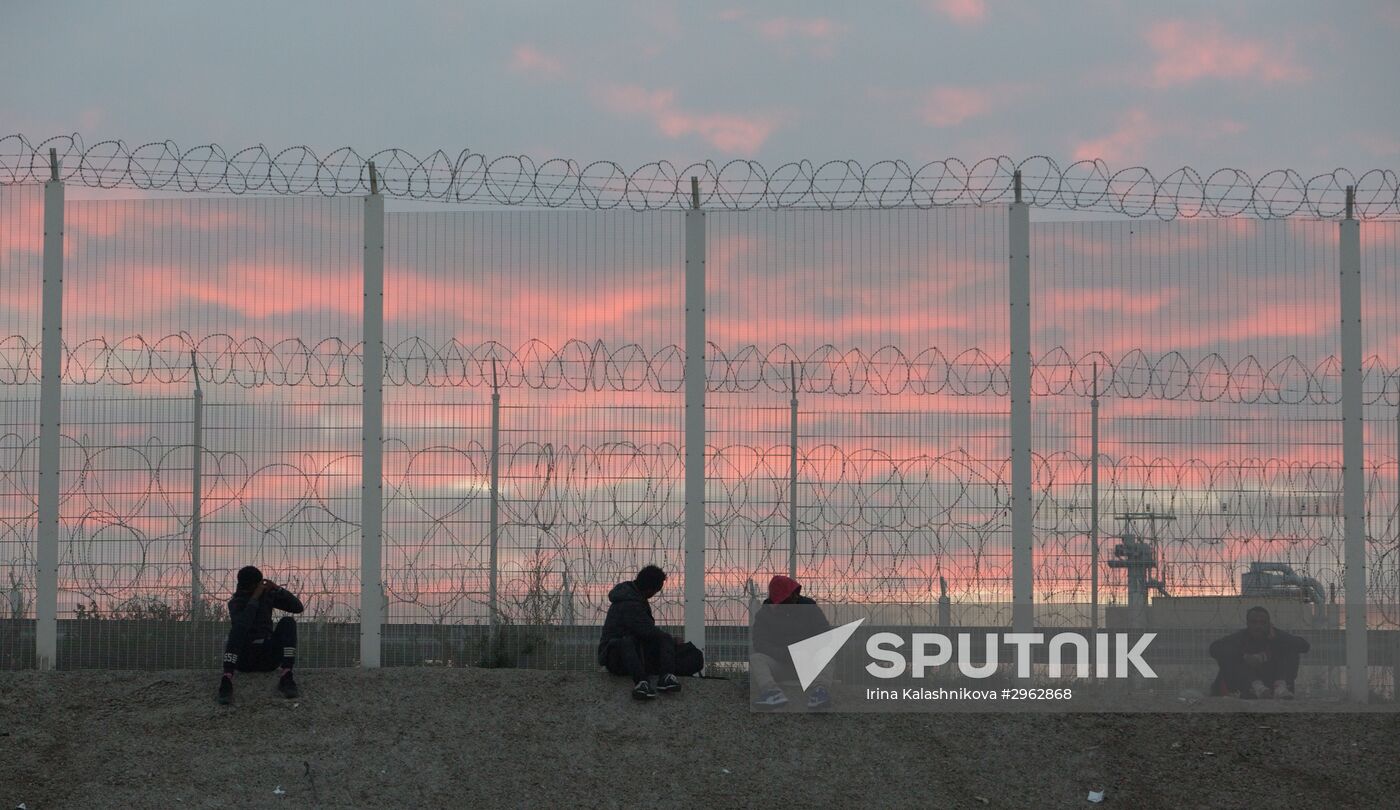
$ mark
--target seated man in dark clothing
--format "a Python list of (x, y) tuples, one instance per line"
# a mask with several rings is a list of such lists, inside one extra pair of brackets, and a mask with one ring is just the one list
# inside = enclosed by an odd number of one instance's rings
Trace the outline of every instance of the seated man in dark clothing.
[[(639, 572), (634, 580), (619, 583), (608, 593), (610, 604), (606, 617), (598, 650), (598, 662), (615, 675), (628, 675), (634, 682), (633, 697), (643, 700), (655, 698), (659, 691), (678, 691), (682, 686), (674, 674), (677, 644), (673, 637), (656, 626), (648, 600), (661, 591), (667, 575), (657, 566), (648, 565)], [(648, 674), (657, 676), (655, 686), (648, 678)]]
[[(827, 618), (813, 599), (801, 595), (801, 585), (789, 576), (777, 575), (770, 580), (768, 598), (764, 600), (753, 621), (750, 672), (753, 688), (758, 694), (755, 704), (758, 708), (775, 709), (787, 704), (788, 698), (776, 681), (796, 679), (796, 672), (791, 662), (789, 645), (812, 637), (831, 629)], [(830, 707), (829, 679), (823, 674), (817, 676), (808, 693), (808, 709), (822, 709)]]
[(303, 605), (292, 593), (264, 578), (260, 570), (253, 566), (246, 566), (237, 573), (237, 589), (227, 604), (232, 624), (226, 644), (223, 662), (223, 673), (218, 692), (219, 703), (227, 704), (232, 701), (234, 671), (265, 672), (277, 669), (279, 673), (278, 691), (288, 699), (297, 697), (298, 691), (292, 672), (296, 645), (296, 623), (290, 616), (282, 617), (274, 628), (271, 611), (278, 609), (291, 613), (302, 613)]
[(1305, 640), (1273, 627), (1269, 612), (1262, 607), (1253, 607), (1246, 614), (1247, 628), (1213, 642), (1209, 648), (1210, 655), (1219, 663), (1220, 671), (1212, 687), (1213, 695), (1237, 695), (1248, 698), (1267, 698), (1292, 699), (1301, 655), (1309, 651), (1311, 645)]

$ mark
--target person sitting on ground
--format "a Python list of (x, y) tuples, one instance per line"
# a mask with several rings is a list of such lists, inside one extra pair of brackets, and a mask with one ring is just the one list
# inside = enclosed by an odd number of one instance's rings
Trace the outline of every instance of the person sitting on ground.
[[(752, 628), (752, 648), (750, 658), (750, 676), (753, 690), (759, 693), (754, 705), (767, 709), (779, 708), (787, 704), (788, 699), (778, 680), (795, 680), (797, 676), (788, 647), (792, 644), (812, 637), (831, 629), (828, 620), (814, 600), (801, 594), (801, 586), (794, 578), (776, 574), (769, 582), (768, 595), (755, 616)], [(830, 707), (830, 682), (824, 673), (817, 676), (807, 693), (809, 709), (821, 709)]]
[(1270, 615), (1265, 608), (1255, 606), (1246, 612), (1246, 628), (1213, 642), (1209, 648), (1210, 655), (1218, 662), (1220, 670), (1212, 687), (1212, 694), (1262, 698), (1292, 699), (1301, 655), (1311, 650), (1306, 640), (1278, 629), (1272, 625)]
[(289, 616), (282, 617), (274, 627), (271, 614), (275, 608), (297, 615), (305, 609), (299, 599), (286, 589), (265, 578), (259, 569), (251, 565), (240, 569), (237, 575), (237, 589), (227, 604), (232, 624), (227, 640), (223, 660), (223, 672), (218, 691), (218, 701), (223, 704), (231, 703), (233, 692), (233, 675), (235, 671), (258, 672), (279, 671), (277, 690), (288, 699), (298, 697), (298, 689), (292, 672), (296, 651), (296, 622)]
[(665, 572), (654, 564), (641, 569), (634, 580), (618, 583), (608, 594), (610, 604), (603, 628), (598, 650), (598, 662), (614, 675), (628, 675), (634, 682), (633, 696), (640, 700), (655, 698), (659, 691), (673, 692), (681, 689), (681, 683), (674, 674), (677, 643), (671, 635), (656, 626), (648, 600), (660, 592), (666, 579)]

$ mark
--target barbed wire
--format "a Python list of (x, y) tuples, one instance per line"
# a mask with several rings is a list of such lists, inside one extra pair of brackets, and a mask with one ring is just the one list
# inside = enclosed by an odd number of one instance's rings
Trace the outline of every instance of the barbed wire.
[[(1055, 346), (1032, 360), (1032, 393), (1041, 396), (1091, 396), (1096, 390), (1101, 397), (1251, 404), (1335, 404), (1341, 401), (1341, 364), (1334, 354), (1307, 363), (1295, 354), (1264, 361), (1251, 354), (1230, 361), (1217, 352), (1190, 358), (1179, 352), (1152, 354), (1137, 348), (1113, 357), (1102, 351), (1077, 355)], [(183, 333), (154, 338), (134, 334), (120, 339), (95, 338), (65, 346), (62, 376), (69, 384), (192, 384), (190, 364), (193, 351), (202, 382), (252, 388), (266, 386), (354, 387), (362, 380), (362, 344), (331, 337), (311, 344), (296, 337), (275, 341), (219, 333), (198, 338)], [(825, 345), (801, 354), (786, 343), (766, 348), (751, 344), (727, 348), (708, 343), (707, 390), (718, 393), (790, 393), (795, 369), (799, 393), (849, 395), (945, 394), (958, 396), (1009, 395), (1009, 359), (977, 348), (946, 352), (934, 346), (911, 353), (891, 344), (872, 350)], [(453, 338), (439, 345), (418, 336), (385, 345), (385, 382), (392, 386), (441, 388), (490, 386), (494, 362), (502, 387), (544, 390), (681, 392), (684, 386), (684, 347), (673, 344), (650, 350), (636, 344), (610, 345), (604, 341), (569, 340), (558, 348), (534, 338), (512, 348), (494, 340), (468, 345)], [(39, 383), (39, 345), (19, 334), (0, 339), (0, 386)], [(1363, 365), (1364, 404), (1400, 404), (1400, 369), (1373, 354)]]
[[(907, 593), (907, 584), (948, 578), (954, 599), (975, 604), (1010, 589), (1010, 463), (967, 448), (907, 455), (826, 443), (801, 448), (799, 532), (805, 579), (848, 600), (878, 600)], [(555, 574), (569, 571), (583, 616), (605, 610), (607, 588), (646, 561), (678, 568), (683, 517), (683, 449), (675, 444), (616, 441), (582, 445), (508, 444), (502, 448), (500, 475), (512, 490), (501, 501), (503, 598), (521, 597), (530, 586), (525, 558), (543, 559)], [(1213, 462), (1135, 455), (1101, 457), (1101, 513), (1159, 510), (1176, 516), (1162, 531), (1163, 559), (1176, 581), (1230, 593), (1248, 559), (1286, 560), (1329, 582), (1340, 582), (1344, 540), (1340, 465), (1273, 458), (1244, 458)], [(61, 559), (67, 591), (108, 607), (139, 595), (177, 603), (189, 593), (188, 514), (189, 446), (152, 440), (117, 446), (66, 433)], [(318, 615), (354, 616), (360, 580), (353, 562), (359, 538), (358, 501), (330, 471), (357, 457), (348, 452), (311, 461), (292, 452), (270, 463), (254, 463), (259, 453), (206, 448), (204, 521), (215, 550), (205, 549), (206, 584), (218, 591), (247, 556), (277, 571), (315, 601)], [(485, 487), (456, 487), (444, 477), (483, 479), (489, 466), (489, 449), (481, 443), (416, 448), (391, 439), (389, 456), (401, 459), (385, 476), (385, 579), (394, 610), (439, 622), (480, 619), (486, 576)], [(788, 447), (737, 443), (707, 448), (707, 558), (713, 602), (744, 602), (739, 583), (784, 569), (787, 555)], [(1057, 451), (1033, 456), (1038, 599), (1083, 598), (1089, 578), (1089, 466), (1084, 455)], [(0, 563), (32, 592), (37, 499), (32, 475), (39, 446), (36, 434), (0, 434), (0, 479), (8, 508), (0, 516)], [(1376, 481), (1393, 473), (1394, 459), (1369, 460), (1366, 502), (1373, 559), (1368, 589), (1382, 610), (1393, 610), (1395, 541), (1400, 519)], [(239, 555), (232, 567), (210, 562), (232, 549)], [(461, 462), (445, 477), (443, 453)]]
[(628, 169), (613, 161), (581, 162), (563, 157), (538, 161), (527, 155), (492, 156), (464, 149), (454, 156), (440, 149), (423, 156), (396, 147), (365, 154), (344, 146), (322, 155), (307, 145), (273, 148), (260, 144), (230, 151), (214, 143), (185, 148), (170, 140), (132, 146), (119, 139), (86, 144), (78, 133), (47, 138), (35, 144), (19, 133), (0, 138), (0, 185), (43, 183), (50, 178), (49, 149), (55, 150), (61, 162), (60, 178), (94, 188), (265, 195), (347, 196), (369, 193), (369, 163), (374, 162), (381, 193), (395, 198), (461, 204), (646, 211), (684, 209), (692, 207), (691, 176), (698, 179), (701, 208), (729, 210), (813, 208), (822, 210), (916, 208), (1004, 203), (1014, 200), (1013, 175), (1021, 171), (1023, 200), (1037, 207), (1163, 219), (1246, 216), (1269, 219), (1299, 216), (1337, 218), (1345, 215), (1345, 188), (1355, 187), (1355, 216), (1366, 220), (1400, 219), (1400, 179), (1394, 169), (1349, 170), (1342, 168), (1307, 176), (1293, 169), (1276, 169), (1255, 177), (1240, 168), (1221, 168), (1206, 173), (1185, 165), (1160, 177), (1144, 166), (1113, 169), (1102, 160), (1080, 160), (1063, 166), (1050, 156), (988, 157), (968, 163), (954, 157), (915, 165), (903, 160), (882, 160), (867, 165), (855, 160), (791, 161), (770, 169), (754, 160), (704, 161), (682, 166), (662, 159)]

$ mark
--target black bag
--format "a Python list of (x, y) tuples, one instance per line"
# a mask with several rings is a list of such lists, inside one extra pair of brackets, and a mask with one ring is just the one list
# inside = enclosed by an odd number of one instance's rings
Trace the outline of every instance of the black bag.
[(702, 651), (691, 642), (677, 643), (675, 658), (675, 674), (679, 676), (691, 676), (698, 675), (704, 667), (704, 656)]

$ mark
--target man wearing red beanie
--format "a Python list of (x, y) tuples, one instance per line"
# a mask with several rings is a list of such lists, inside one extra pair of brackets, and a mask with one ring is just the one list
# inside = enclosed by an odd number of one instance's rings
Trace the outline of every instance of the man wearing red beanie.
[[(750, 673), (754, 689), (760, 694), (754, 705), (767, 709), (775, 709), (786, 705), (789, 700), (777, 680), (794, 680), (796, 675), (787, 646), (831, 629), (830, 624), (814, 600), (801, 594), (801, 585), (791, 577), (776, 574), (769, 582), (768, 594), (754, 619)], [(809, 709), (823, 709), (830, 707), (829, 679), (820, 674), (807, 692)]]

